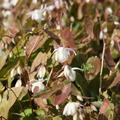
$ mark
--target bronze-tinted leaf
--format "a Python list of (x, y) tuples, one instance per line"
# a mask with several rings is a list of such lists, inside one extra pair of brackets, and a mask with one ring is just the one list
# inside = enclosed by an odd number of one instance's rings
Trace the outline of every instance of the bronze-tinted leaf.
[(110, 52), (110, 50), (109, 46), (106, 46), (105, 51), (105, 59), (110, 69), (110, 70), (114, 71), (115, 70), (114, 66), (115, 68), (115, 63), (112, 56)]
[(64, 102), (65, 100), (66, 99), (67, 99), (71, 91), (71, 83), (68, 84), (63, 87), (63, 89), (61, 89), (60, 93), (56, 94), (54, 101), (54, 105), (58, 105)]
[(105, 112), (106, 112), (108, 108), (110, 103), (108, 99), (104, 99), (103, 102), (103, 103), (100, 108), (99, 113), (101, 114), (105, 114)]
[(29, 40), (26, 45), (26, 52), (29, 58), (29, 56), (33, 53), (31, 52), (35, 52), (38, 48), (42, 46), (46, 40), (46, 39), (42, 37), (44, 36), (39, 36), (33, 35), (35, 36), (31, 36), (29, 39)]
[(117, 74), (114, 80), (109, 87), (110, 88), (114, 87), (115, 86), (119, 83), (120, 83), (120, 73), (117, 73)]
[(87, 80), (91, 80), (95, 78), (100, 71), (101, 66), (101, 62), (99, 58), (97, 57), (91, 57), (88, 59), (86, 64), (93, 66), (92, 67), (90, 70), (85, 72), (85, 77)]
[(74, 39), (73, 38), (72, 32), (71, 32), (69, 28), (65, 28), (67, 29), (62, 29), (60, 32), (62, 39), (62, 43), (64, 47), (67, 47), (75, 49), (76, 48)]

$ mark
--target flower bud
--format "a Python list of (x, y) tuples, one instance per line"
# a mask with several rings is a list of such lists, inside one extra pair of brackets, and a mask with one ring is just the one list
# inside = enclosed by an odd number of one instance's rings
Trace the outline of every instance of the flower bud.
[(67, 104), (64, 109), (63, 114), (63, 115), (68, 116), (72, 115), (73, 117), (77, 112), (78, 108), (80, 107), (80, 103), (76, 102), (71, 102), (67, 103)]
[(44, 78), (46, 71), (46, 70), (45, 66), (41, 65), (38, 71), (37, 76), (39, 78)]
[(22, 68), (19, 66), (18, 65), (17, 72), (20, 76), (22, 73)]
[(15, 87), (21, 87), (22, 83), (21, 79), (18, 79), (15, 85)]
[(17, 73), (17, 72), (15, 68), (13, 68), (10, 73), (10, 77), (13, 78)]
[(39, 90), (37, 92), (45, 90), (45, 87), (43, 83), (38, 81), (36, 83), (35, 81), (32, 85), (32, 89), (31, 90), (33, 94), (35, 89), (37, 86)]

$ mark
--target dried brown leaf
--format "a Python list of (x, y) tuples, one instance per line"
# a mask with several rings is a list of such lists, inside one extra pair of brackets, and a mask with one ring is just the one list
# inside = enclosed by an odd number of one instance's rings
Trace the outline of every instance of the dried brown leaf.
[(67, 29), (62, 29), (60, 32), (62, 39), (62, 43), (64, 47), (68, 47), (74, 49), (76, 48), (74, 39), (73, 38), (73, 37), (72, 33), (69, 28), (65, 28)]
[[(54, 98), (54, 105), (58, 105), (62, 103), (65, 101), (65, 99), (67, 99), (71, 91), (71, 83), (68, 84), (63, 87), (63, 89), (60, 91), (60, 93), (56, 94), (55, 98)], [(58, 92), (59, 92), (59, 91)]]

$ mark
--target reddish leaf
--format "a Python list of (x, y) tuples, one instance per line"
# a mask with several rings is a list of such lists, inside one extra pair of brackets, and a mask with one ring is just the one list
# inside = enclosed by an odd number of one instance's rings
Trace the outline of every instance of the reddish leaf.
[(40, 47), (43, 45), (46, 39), (43, 39), (42, 36), (31, 36), (29, 40), (26, 45), (26, 52), (29, 58), (29, 56), (30, 56), (32, 52), (34, 52)]
[(71, 91), (71, 83), (67, 84), (66, 86), (62, 87), (64, 88), (60, 91), (61, 93), (55, 96), (54, 103), (52, 104), (57, 105), (58, 105), (65, 101), (65, 99), (67, 99)]
[(91, 39), (93, 39), (94, 38), (94, 34), (93, 29), (94, 25), (92, 20), (91, 17), (87, 16), (86, 17), (85, 21), (86, 19), (86, 30)]
[(115, 63), (110, 52), (110, 48), (107, 46), (106, 45), (105, 54), (105, 59), (110, 69), (113, 71), (115, 70), (114, 67), (115, 67)]
[(74, 39), (73, 38), (72, 33), (69, 28), (65, 28), (67, 29), (62, 29), (60, 32), (61, 36), (63, 39), (62, 38), (62, 43), (64, 47), (69, 47), (75, 49), (76, 48)]
[(100, 114), (105, 114), (105, 112), (106, 112), (108, 108), (110, 103), (108, 99), (104, 99), (103, 102), (103, 103), (100, 108), (99, 113)]
[(109, 87), (110, 88), (111, 88), (117, 85), (120, 81), (120, 73), (118, 73), (114, 80)]

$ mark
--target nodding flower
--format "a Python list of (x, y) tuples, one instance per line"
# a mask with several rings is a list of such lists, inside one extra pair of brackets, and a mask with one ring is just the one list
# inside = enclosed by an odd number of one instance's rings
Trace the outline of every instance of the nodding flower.
[(43, 8), (44, 9), (36, 9), (26, 14), (31, 17), (31, 19), (39, 22), (40, 21), (45, 19), (44, 13), (47, 11)]
[(77, 114), (79, 107), (83, 106), (78, 102), (70, 102), (66, 104), (63, 111), (63, 115), (67, 116), (71, 116), (69, 115), (73, 116), (73, 120), (77, 120)]
[(45, 85), (40, 81), (34, 81), (36, 82), (32, 83), (32, 89), (31, 90), (33, 94), (35, 89), (36, 87), (40, 90), (38, 91), (41, 91), (45, 90)]
[(68, 80), (72, 81), (75, 81), (76, 77), (76, 71), (74, 70), (80, 70), (81, 72), (81, 69), (76, 67), (73, 67), (73, 68), (68, 65), (63, 66), (64, 69), (63, 72), (62, 71), (58, 77), (61, 77), (63, 74)]
[(46, 69), (44, 65), (41, 65), (39, 69), (38, 70), (37, 77), (41, 79), (44, 78), (46, 71)]
[(71, 52), (75, 54), (76, 56), (76, 52), (72, 49), (70, 48), (60, 47), (54, 50), (54, 56), (56, 61), (62, 63), (66, 61), (67, 59), (68, 61), (68, 57), (69, 57)]

